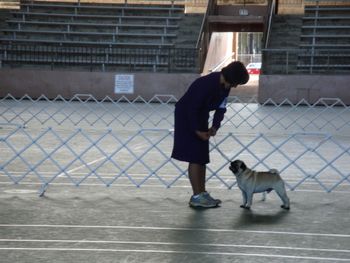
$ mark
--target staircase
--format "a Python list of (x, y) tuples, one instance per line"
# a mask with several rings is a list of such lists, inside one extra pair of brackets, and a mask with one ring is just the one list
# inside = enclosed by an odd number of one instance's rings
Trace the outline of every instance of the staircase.
[(315, 4), (305, 6), (305, 13), (303, 20), (298, 67), (302, 72), (313, 73), (324, 73), (331, 74), (348, 73), (350, 70), (350, 4), (336, 5), (319, 5), (315, 3)]
[(271, 50), (267, 53), (263, 53), (263, 74), (290, 74), (296, 71), (296, 67), (298, 59), (295, 49), (299, 47), (299, 43), (301, 31), (302, 16), (298, 15), (274, 15), (272, 19), (272, 24), (271, 31), (268, 48)]
[(202, 21), (202, 15), (190, 14), (185, 14), (183, 4), (124, 4), (53, 2), (38, 1), (27, 2), (22, 1), (20, 10), (10, 10), (11, 17), (3, 15), (0, 27), (0, 52), (3, 67), (43, 67), (48, 69), (59, 68), (75, 68), (93, 71), (139, 71), (168, 72), (172, 70), (186, 72), (198, 71), (196, 63), (197, 57), (195, 47)]
[(195, 14), (185, 14), (179, 22), (179, 28), (177, 33), (177, 37), (174, 42), (176, 47), (193, 48), (195, 49), (198, 38), (203, 18), (203, 14), (199, 14), (193, 13)]

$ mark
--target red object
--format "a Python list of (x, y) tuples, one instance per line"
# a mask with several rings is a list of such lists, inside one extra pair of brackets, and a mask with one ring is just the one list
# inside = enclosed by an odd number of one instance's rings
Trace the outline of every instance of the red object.
[(247, 70), (249, 74), (255, 74), (259, 75), (260, 74), (261, 66), (261, 62), (258, 62), (254, 63), (249, 63), (246, 67)]

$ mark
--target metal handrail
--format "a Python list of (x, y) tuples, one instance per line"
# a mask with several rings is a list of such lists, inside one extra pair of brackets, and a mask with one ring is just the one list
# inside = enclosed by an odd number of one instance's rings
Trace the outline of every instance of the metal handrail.
[(8, 63), (15, 62), (26, 64), (31, 63), (45, 63), (53, 68), (59, 64), (69, 67), (79, 63), (88, 66), (96, 65), (101, 67), (104, 72), (107, 65), (138, 65), (153, 66), (151, 70), (156, 71), (164, 71), (173, 72), (174, 69), (177, 72), (184, 71), (199, 72), (198, 63), (198, 58), (197, 49), (193, 48), (130, 48), (108, 47), (83, 47), (61, 46), (49, 46), (5, 44), (0, 44), (0, 65), (4, 66)]
[(209, 15), (211, 15), (217, 3), (217, 0), (208, 0), (207, 9), (202, 21), (201, 30), (200, 28), (199, 36), (197, 40), (196, 47), (199, 51), (199, 56), (200, 70), (202, 71), (204, 66), (206, 54), (208, 49), (210, 34), (207, 24), (207, 19)]
[(232, 57), (234, 56), (235, 52), (232, 52), (232, 53), (228, 55), (221, 61), (216, 65), (213, 68), (209, 69), (209, 72), (214, 72), (218, 70), (219, 69), (221, 69), (224, 64), (225, 64), (230, 58), (232, 62)]
[[(291, 49), (292, 48), (281, 49), (273, 48), (271, 49), (262, 49), (263, 54), (265, 54), (269, 58), (272, 53), (276, 54), (280, 54), (279, 59), (278, 69), (278, 73), (274, 72), (277, 70), (269, 70), (268, 65), (265, 64), (266, 68), (264, 69), (264, 73), (271, 74), (298, 74), (302, 73), (311, 74), (316, 74), (320, 72), (330, 74), (341, 74), (350, 72), (350, 49), (318, 49), (313, 52), (312, 50), (308, 49), (295, 48)], [(289, 59), (292, 56), (297, 56), (298, 58), (297, 62), (291, 63)], [(310, 57), (314, 57), (314, 63), (309, 63), (306, 61), (310, 61)]]
[(270, 9), (268, 22), (267, 27), (265, 43), (265, 48), (269, 47), (268, 46), (269, 39), (271, 28), (272, 17), (274, 12), (275, 12), (275, 0), (272, 0), (271, 6)]
[[(114, 0), (113, 3), (116, 4), (126, 4), (124, 5), (131, 4), (153, 4), (151, 3), (158, 4), (165, 4), (172, 5), (181, 4), (185, 4), (185, 1), (187, 0)], [(82, 4), (89, 3), (89, 1), (83, 0), (71, 0), (65, 2), (68, 4), (70, 3), (79, 5)], [(31, 3), (40, 2), (40, 0), (17, 0), (26, 3)], [(55, 2), (55, 0), (45, 0), (45, 2)]]
[(200, 29), (198, 38), (196, 44), (196, 48), (200, 48), (199, 46), (201, 42), (202, 36), (202, 35), (204, 32), (205, 23), (209, 14), (210, 7), (211, 1), (212, 0), (209, 0), (207, 4), (206, 12), (203, 17)]

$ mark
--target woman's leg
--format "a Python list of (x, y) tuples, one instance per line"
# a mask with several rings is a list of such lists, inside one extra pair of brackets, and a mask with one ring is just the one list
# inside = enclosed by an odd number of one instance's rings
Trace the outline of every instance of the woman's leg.
[(193, 191), (194, 196), (195, 195), (199, 195), (197, 194), (207, 191), (205, 190), (206, 170), (206, 165), (199, 164), (193, 163), (189, 163), (188, 169), (189, 177)]

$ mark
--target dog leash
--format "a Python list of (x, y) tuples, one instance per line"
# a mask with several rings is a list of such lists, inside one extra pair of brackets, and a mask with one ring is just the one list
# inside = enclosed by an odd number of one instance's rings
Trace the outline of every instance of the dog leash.
[(214, 143), (212, 143), (213, 147), (213, 149), (216, 149), (220, 154), (225, 159), (229, 161), (230, 161), (224, 153), (219, 149), (215, 136), (212, 136), (213, 140)]

